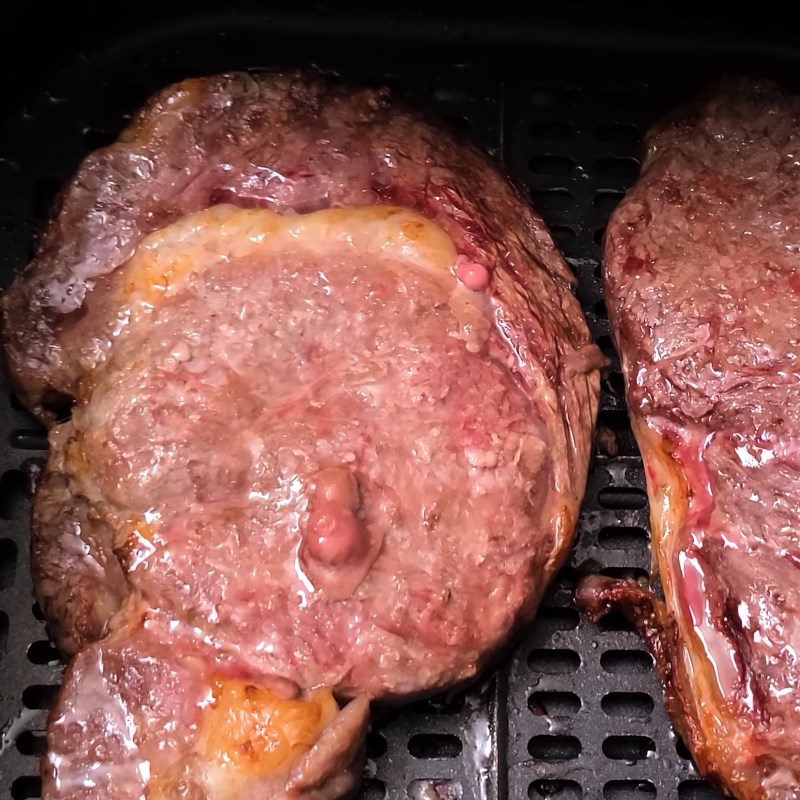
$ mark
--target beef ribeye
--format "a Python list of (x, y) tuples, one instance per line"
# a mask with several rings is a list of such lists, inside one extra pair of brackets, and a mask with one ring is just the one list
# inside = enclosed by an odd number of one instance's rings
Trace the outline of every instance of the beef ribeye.
[[(345, 90), (308, 76), (234, 74), (184, 82), (157, 95), (115, 144), (88, 157), (67, 189), (38, 254), (4, 297), (5, 352), (11, 375), (21, 396), (51, 428), (52, 451), (34, 503), (33, 566), (37, 592), (54, 638), (75, 658), (51, 722), (43, 776), (46, 798), (113, 797), (331, 797), (353, 787), (367, 699), (417, 695), (469, 679), (520, 621), (529, 617), (570, 545), (585, 480), (598, 388), (598, 358), (572, 291), (574, 281), (542, 222), (484, 155), (393, 105), (384, 92)], [(65, 398), (75, 398), (71, 420), (56, 423)], [(352, 701), (341, 712), (329, 702), (331, 691)]]
[(800, 797), (800, 405), (800, 101), (769, 86), (734, 81), (651, 131), (641, 178), (614, 213), (606, 234), (604, 265), (606, 299), (623, 366), (634, 430), (645, 462), (651, 509), (653, 550), (667, 605), (635, 585), (593, 578), (580, 587), (579, 598), (597, 614), (620, 602), (653, 643), (665, 683), (668, 705), (701, 770), (736, 797), (781, 800)]

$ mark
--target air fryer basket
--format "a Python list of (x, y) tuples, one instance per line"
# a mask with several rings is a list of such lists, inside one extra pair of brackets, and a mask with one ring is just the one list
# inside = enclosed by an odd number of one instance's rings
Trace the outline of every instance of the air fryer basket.
[[(353, 82), (391, 86), (403, 97), (445, 119), (498, 158), (528, 191), (579, 278), (579, 295), (595, 339), (613, 362), (604, 381), (599, 423), (605, 445), (595, 453), (574, 552), (546, 598), (534, 624), (493, 674), (466, 692), (417, 703), (381, 719), (369, 737), (368, 768), (361, 797), (422, 800), (633, 799), (705, 800), (719, 796), (696, 774), (685, 749), (669, 727), (651, 657), (625, 620), (613, 614), (594, 626), (581, 617), (570, 599), (576, 577), (587, 570), (646, 579), (650, 565), (643, 469), (627, 421), (618, 362), (614, 354), (600, 288), (599, 247), (609, 213), (636, 176), (644, 129), (719, 72), (735, 69), (778, 75), (796, 63), (792, 51), (751, 47), (747, 61), (733, 62), (733, 52), (710, 41), (609, 42), (584, 30), (572, 38), (568, 27), (548, 32), (532, 23), (494, 27), (436, 24), (421, 18), (338, 18), (320, 13), (303, 15), (224, 12), (217, 16), (172, 16), (168, 22), (150, 23), (131, 17), (113, 31), (91, 36), (38, 87), (24, 87), (25, 109), (9, 116), (0, 144), (0, 268), (4, 286), (27, 259), (57, 190), (86, 152), (111, 141), (148, 94), (171, 80), (226, 69), (309, 65)], [(18, 799), (39, 797), (38, 759), (45, 750), (45, 716), (56, 695), (62, 663), (47, 637), (31, 592), (27, 543), (31, 486), (46, 453), (44, 433), (4, 388), (0, 408), (0, 709), (0, 797)]]

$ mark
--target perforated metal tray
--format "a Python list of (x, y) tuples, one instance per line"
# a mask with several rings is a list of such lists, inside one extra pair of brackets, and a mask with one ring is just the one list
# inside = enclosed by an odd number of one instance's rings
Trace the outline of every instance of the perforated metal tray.
[[(595, 338), (613, 362), (604, 382), (599, 426), (616, 434), (616, 453), (596, 453), (580, 520), (576, 550), (544, 602), (536, 621), (492, 675), (470, 691), (412, 705), (379, 721), (369, 739), (368, 773), (361, 796), (370, 800), (504, 800), (508, 798), (709, 800), (718, 796), (694, 771), (685, 749), (670, 730), (651, 657), (625, 621), (613, 614), (596, 626), (581, 618), (571, 601), (575, 577), (587, 570), (646, 578), (649, 567), (647, 513), (642, 467), (628, 424), (599, 283), (599, 242), (610, 211), (636, 176), (643, 130), (675, 104), (722, 70), (737, 69), (779, 75), (795, 62), (794, 51), (750, 43), (745, 60), (737, 43), (622, 37), (614, 40), (589, 32), (497, 19), (490, 25), (415, 17), (332, 17), (320, 12), (304, 14), (245, 12), (193, 17), (173, 9), (167, 22), (133, 18), (80, 37), (83, 46), (51, 73), (40, 69), (43, 85), (17, 87), (26, 105), (8, 113), (0, 143), (0, 276), (5, 285), (27, 258), (56, 192), (86, 152), (110, 141), (149, 93), (174, 79), (232, 68), (311, 66), (359, 83), (391, 85), (402, 96), (442, 117), (497, 157), (527, 189), (578, 275), (580, 298)], [(55, 697), (61, 666), (32, 598), (28, 554), (28, 523), (31, 483), (44, 459), (44, 433), (3, 388), (0, 419), (0, 797), (33, 798), (40, 794), (37, 759), (43, 752), (46, 711)]]

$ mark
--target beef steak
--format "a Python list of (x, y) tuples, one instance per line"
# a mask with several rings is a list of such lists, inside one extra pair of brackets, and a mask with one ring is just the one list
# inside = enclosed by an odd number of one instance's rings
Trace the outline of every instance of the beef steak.
[[(66, 191), (35, 258), (3, 298), (5, 353), (15, 388), (51, 429), (51, 454), (35, 500), (32, 554), (36, 589), (54, 638), (74, 658), (50, 724), (43, 793), (49, 798), (123, 798), (336, 797), (355, 785), (368, 700), (418, 695), (470, 679), (519, 622), (529, 617), (570, 545), (584, 484), (596, 407), (599, 361), (573, 293), (573, 278), (540, 219), (484, 155), (392, 104), (384, 92), (346, 90), (309, 76), (233, 74), (183, 82), (154, 97), (116, 144), (88, 157)], [(70, 421), (57, 422), (66, 397), (75, 400)], [(339, 711), (330, 693), (352, 702)]]
[(592, 578), (580, 588), (579, 597), (596, 615), (620, 603), (638, 623), (654, 646), (665, 682), (668, 705), (701, 770), (736, 797), (781, 800), (800, 797), (800, 459), (798, 455), (800, 417), (800, 102), (768, 84), (730, 82), (650, 132), (641, 178), (614, 213), (606, 234), (604, 265), (606, 300), (622, 360), (634, 429), (645, 462), (652, 517), (652, 540), (666, 605), (637, 586)]

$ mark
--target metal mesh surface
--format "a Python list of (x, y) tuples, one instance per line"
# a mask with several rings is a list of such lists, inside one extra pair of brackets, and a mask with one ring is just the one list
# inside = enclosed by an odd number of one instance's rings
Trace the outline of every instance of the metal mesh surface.
[[(581, 617), (570, 599), (576, 576), (589, 571), (646, 578), (649, 569), (648, 524), (642, 467), (628, 424), (599, 283), (599, 244), (608, 214), (637, 174), (642, 130), (724, 65), (703, 56), (681, 54), (682, 71), (674, 68), (676, 52), (632, 66), (632, 56), (605, 49), (602, 41), (582, 53), (524, 44), (482, 46), (440, 31), (422, 31), (418, 40), (381, 30), (380, 47), (363, 33), (356, 39), (329, 19), (317, 20), (312, 34), (275, 18), (227, 16), (219, 20), (179, 20), (159, 27), (140, 25), (97, 40), (30, 94), (25, 111), (9, 120), (0, 148), (0, 266), (5, 284), (26, 260), (58, 188), (88, 151), (110, 141), (145, 97), (168, 81), (223, 69), (311, 64), (357, 82), (389, 85), (417, 105), (430, 109), (495, 155), (527, 189), (580, 278), (580, 298), (596, 340), (613, 361), (603, 387), (599, 425), (616, 434), (616, 455), (596, 453), (580, 520), (577, 547), (531, 626), (482, 685), (449, 697), (420, 702), (380, 718), (369, 737), (368, 774), (360, 797), (424, 800), (494, 800), (604, 798), (611, 800), (708, 800), (719, 796), (698, 776), (667, 720), (652, 659), (625, 620), (613, 614), (594, 626)], [(43, 752), (46, 711), (55, 698), (61, 665), (32, 599), (28, 554), (29, 488), (45, 453), (43, 431), (3, 390), (0, 414), (0, 777), (0, 797), (18, 799), (39, 797), (38, 758)]]

